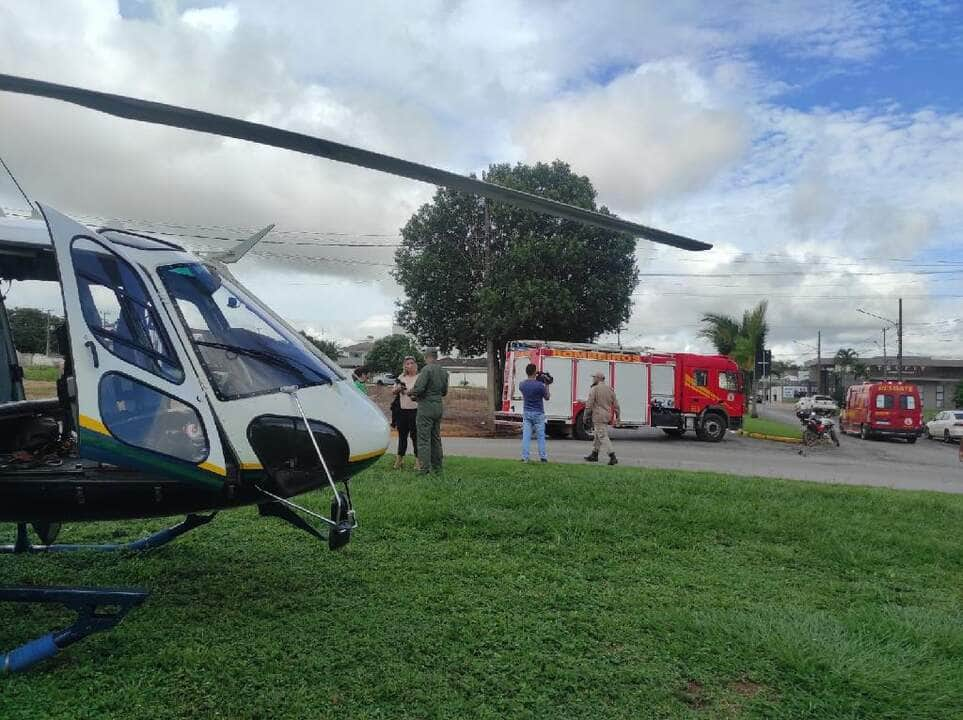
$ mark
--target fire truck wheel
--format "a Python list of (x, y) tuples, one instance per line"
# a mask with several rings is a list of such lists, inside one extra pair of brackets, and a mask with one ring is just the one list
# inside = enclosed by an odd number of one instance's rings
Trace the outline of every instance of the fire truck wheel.
[(591, 418), (585, 416), (584, 410), (581, 410), (576, 417), (573, 429), (573, 434), (576, 439), (581, 440), (588, 440), (592, 439), (592, 425)]
[(718, 442), (724, 438), (727, 427), (726, 419), (718, 413), (714, 412), (709, 412), (702, 417), (701, 421), (697, 427), (697, 435), (701, 441)]
[(866, 425), (861, 425), (860, 430), (860, 439), (865, 440), (869, 440), (869, 431)]
[(546, 429), (546, 434), (553, 439), (566, 439), (569, 435), (569, 429), (565, 424), (557, 423), (548, 423)]

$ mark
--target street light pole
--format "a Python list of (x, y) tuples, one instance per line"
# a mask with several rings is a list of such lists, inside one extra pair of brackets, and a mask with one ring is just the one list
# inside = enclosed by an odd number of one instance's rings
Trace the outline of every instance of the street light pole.
[(899, 298), (899, 305), (898, 326), (897, 330), (898, 336), (898, 358), (897, 363), (898, 381), (902, 383), (903, 375), (902, 369), (903, 345), (903, 309), (902, 298)]

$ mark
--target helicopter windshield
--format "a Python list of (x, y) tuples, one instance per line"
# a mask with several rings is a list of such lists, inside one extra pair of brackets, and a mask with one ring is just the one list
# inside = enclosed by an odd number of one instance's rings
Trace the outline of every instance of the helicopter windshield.
[(304, 346), (302, 341), (257, 304), (255, 300), (211, 266), (194, 263), (169, 266), (159, 269), (159, 275), (174, 301), (218, 397), (222, 400), (231, 400), (279, 391), (281, 387), (295, 385), (302, 387), (329, 383), (341, 378), (340, 374)]

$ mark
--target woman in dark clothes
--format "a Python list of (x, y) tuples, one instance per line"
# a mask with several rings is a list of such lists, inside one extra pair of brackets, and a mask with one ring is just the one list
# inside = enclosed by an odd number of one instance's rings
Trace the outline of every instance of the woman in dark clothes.
[(398, 446), (394, 469), (400, 469), (404, 468), (404, 460), (408, 447), (408, 438), (411, 438), (413, 454), (415, 455), (415, 470), (420, 470), (420, 464), (417, 458), (416, 424), (417, 402), (409, 398), (408, 393), (414, 386), (418, 373), (417, 363), (413, 357), (409, 356), (404, 359), (403, 373), (398, 378), (399, 382), (393, 387), (393, 393), (398, 397), (400, 408), (397, 416)]

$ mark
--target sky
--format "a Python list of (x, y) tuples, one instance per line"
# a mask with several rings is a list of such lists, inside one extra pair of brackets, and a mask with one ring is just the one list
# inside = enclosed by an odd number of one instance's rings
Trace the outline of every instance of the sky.
[[(904, 355), (963, 356), (963, 5), (953, 1), (676, 2), (317, 2), (85, 0), (29, 3), (0, 0), (0, 71), (203, 109), (324, 137), (463, 173), (482, 171), (491, 163), (563, 160), (595, 183), (599, 202), (623, 217), (713, 243), (710, 252), (689, 253), (639, 240), (637, 258), (641, 276), (621, 342), (668, 351), (711, 351), (698, 334), (704, 312), (734, 314), (768, 298), (771, 348), (777, 360), (811, 359), (820, 332), (824, 357), (850, 346), (866, 357), (880, 354), (883, 322), (858, 310), (896, 320), (898, 297), (904, 304)], [(401, 226), (435, 191), (429, 185), (246, 143), (122, 120), (48, 100), (0, 94), (0, 154), (32, 198), (91, 223), (125, 225), (162, 232), (196, 251), (222, 248), (272, 222), (278, 228), (234, 274), (297, 327), (345, 344), (388, 333), (401, 289), (389, 276)], [(6, 304), (60, 308), (59, 292), (49, 284), (13, 283)], [(9, 214), (28, 210), (13, 184), (0, 176), (0, 204)]]

